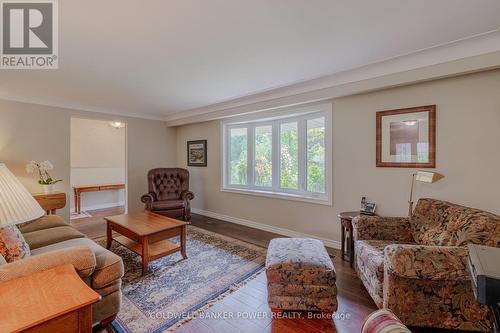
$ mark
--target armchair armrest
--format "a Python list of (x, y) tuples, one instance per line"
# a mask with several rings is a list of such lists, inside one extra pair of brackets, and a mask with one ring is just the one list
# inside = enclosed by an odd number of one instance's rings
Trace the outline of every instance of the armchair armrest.
[(186, 191), (186, 190), (182, 192), (181, 193), (181, 199), (186, 201), (189, 200), (193, 200), (194, 198), (194, 193), (190, 191)]
[(86, 246), (76, 246), (69, 248), (52, 251), (33, 256), (6, 264), (0, 266), (0, 281), (5, 281), (25, 276), (30, 275), (36, 272), (42, 271), (66, 264), (72, 264), (79, 276), (83, 279), (88, 278), (94, 271), (96, 264), (95, 256), (92, 250)]
[(412, 245), (392, 244), (384, 248), (384, 264), (386, 272), (405, 278), (435, 280), (469, 280), (469, 274), (467, 262), (468, 253), (467, 249), (463, 247), (441, 246), (432, 246)]
[(141, 196), (141, 202), (142, 202), (146, 205), (146, 209), (149, 210), (151, 210), (153, 201), (154, 202), (157, 201), (157, 198), (155, 193), (154, 192), (150, 192)]
[(352, 220), (353, 228), (353, 238), (356, 240), (390, 240), (404, 242), (413, 242), (413, 237), (411, 233), (411, 227), (409, 222), (409, 218), (397, 217), (385, 217), (361, 215), (356, 217)]

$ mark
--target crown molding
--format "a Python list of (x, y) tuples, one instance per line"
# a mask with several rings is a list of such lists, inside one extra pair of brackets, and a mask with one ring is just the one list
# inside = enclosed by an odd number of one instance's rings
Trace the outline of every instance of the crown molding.
[(85, 105), (81, 105), (73, 103), (69, 103), (53, 102), (44, 100), (36, 99), (25, 98), (17, 96), (9, 95), (0, 93), (0, 100), (21, 103), (38, 105), (47, 107), (51, 107), (75, 111), (80, 112), (85, 112), (98, 113), (106, 115), (111, 115), (119, 117), (127, 117), (151, 120), (164, 121), (164, 116), (160, 115), (147, 114), (139, 113), (133, 113), (114, 110), (105, 108), (95, 107)]
[[(176, 113), (169, 115), (164, 118), (168, 126), (179, 126), (197, 122), (201, 122), (282, 107), (331, 99), (371, 91), (469, 73), (496, 68), (500, 67), (500, 28), (492, 31), (448, 43), (406, 54), (351, 70), (342, 72), (284, 87), (271, 90), (208, 106)], [(397, 79), (397, 74), (403, 74), (404, 78)]]

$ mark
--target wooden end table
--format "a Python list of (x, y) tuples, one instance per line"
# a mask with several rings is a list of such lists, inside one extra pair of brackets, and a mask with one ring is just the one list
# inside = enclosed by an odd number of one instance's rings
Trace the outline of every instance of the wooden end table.
[(56, 214), (56, 210), (64, 208), (66, 205), (66, 193), (60, 192), (55, 192), (51, 193), (37, 193), (31, 194), (34, 198), (46, 212), (47, 215)]
[(77, 274), (73, 266), (69, 264), (0, 283), (0, 328), (0, 332), (50, 332), (66, 333), (73, 332), (88, 333), (92, 332), (92, 305), (100, 300), (101, 296), (84, 283)]
[[(183, 258), (187, 260), (186, 249), (186, 227), (188, 223), (167, 217), (147, 211), (142, 212), (105, 217), (107, 224), (107, 248), (110, 248), (113, 240), (124, 246), (138, 255), (142, 257), (142, 276), (146, 273), (149, 261), (178, 252), (180, 252)], [(167, 239), (180, 236), (180, 244), (174, 244)], [(113, 231), (121, 235), (113, 237)]]
[(353, 234), (352, 219), (360, 215), (359, 211), (354, 212), (343, 212), (338, 215), (340, 219), (341, 223), (341, 254), (342, 260), (350, 261), (350, 266), (353, 267), (354, 255), (354, 245)]

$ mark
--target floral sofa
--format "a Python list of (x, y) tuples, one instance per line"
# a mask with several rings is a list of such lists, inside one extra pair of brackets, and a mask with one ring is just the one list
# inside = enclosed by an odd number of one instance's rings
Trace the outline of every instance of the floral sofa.
[(488, 308), (477, 303), (474, 297), (467, 267), (468, 252), (465, 245), (471, 242), (500, 248), (500, 216), (483, 211), (433, 199), (420, 199), (411, 218), (387, 218), (372, 216), (359, 216), (353, 220), (356, 268), (359, 276), (369, 293), (379, 308), (387, 308), (394, 312), (405, 324), (412, 326), (424, 326), (486, 332), (490, 330), (489, 312)]

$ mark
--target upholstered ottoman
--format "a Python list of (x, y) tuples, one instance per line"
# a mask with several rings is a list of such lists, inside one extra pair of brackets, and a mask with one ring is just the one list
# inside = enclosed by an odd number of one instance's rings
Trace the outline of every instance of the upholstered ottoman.
[(272, 240), (268, 248), (266, 263), (266, 272), (268, 284), (268, 300), (270, 308), (274, 311), (287, 310), (303, 310), (329, 312), (337, 311), (336, 290), (336, 276), (333, 264), (322, 242), (313, 239), (295, 238), (278, 238)]

